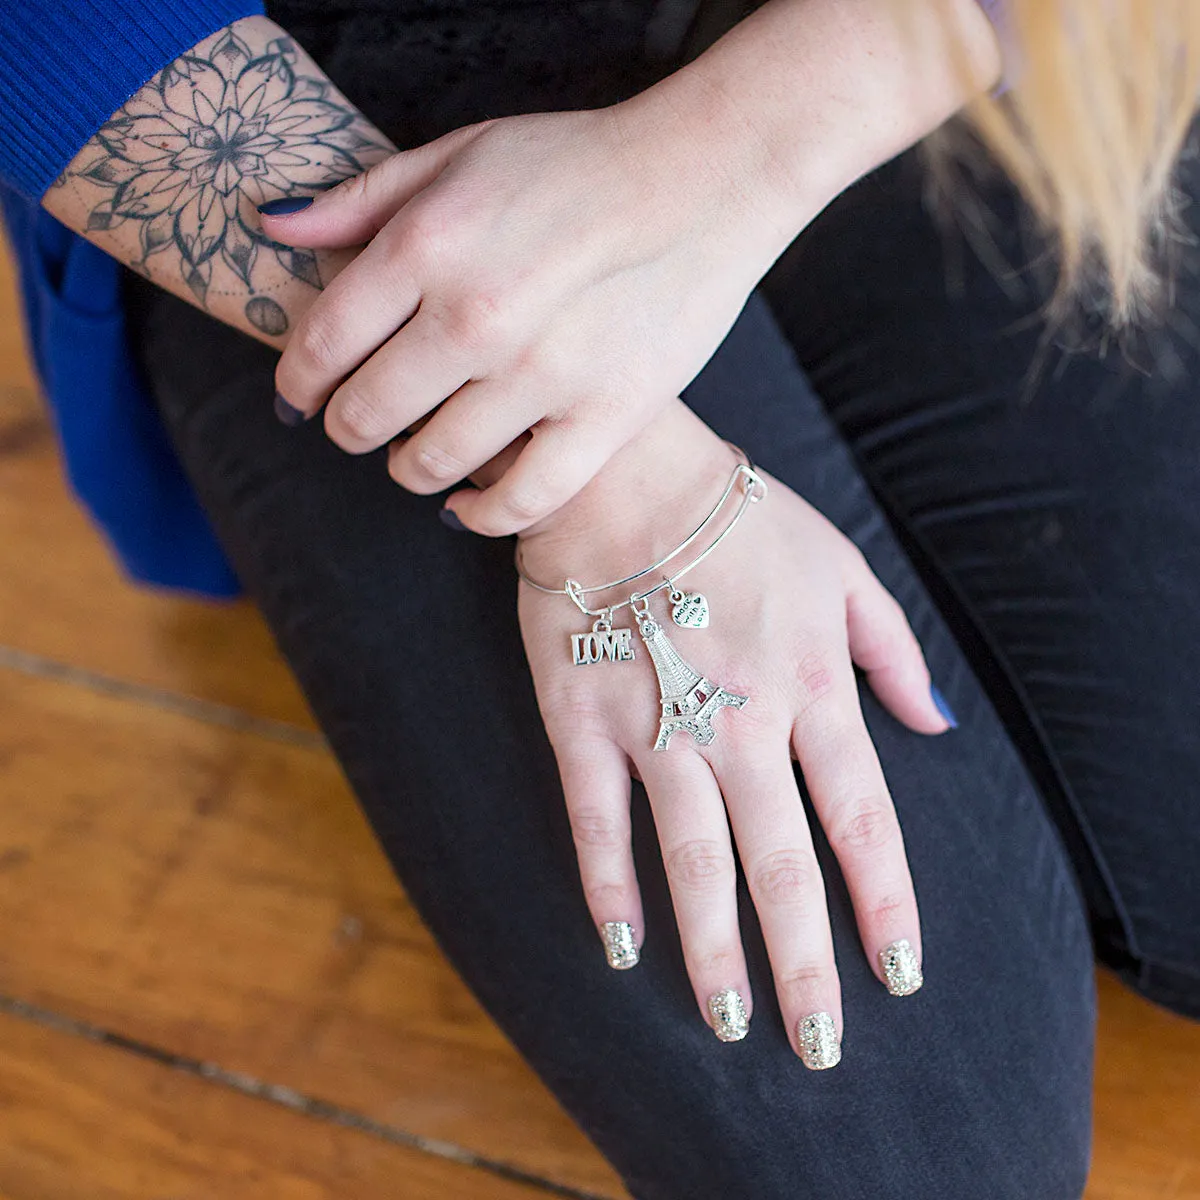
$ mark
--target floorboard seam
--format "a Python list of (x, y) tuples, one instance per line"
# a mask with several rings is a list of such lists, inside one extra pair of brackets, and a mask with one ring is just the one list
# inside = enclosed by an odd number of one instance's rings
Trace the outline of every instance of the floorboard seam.
[(280, 720), (252, 715), (234, 707), (185, 695), (149, 685), (121, 680), (89, 669), (77, 667), (8, 646), (0, 645), (0, 668), (35, 677), (74, 685), (109, 697), (144, 704), (159, 710), (301, 748), (328, 751), (328, 746), (322, 734)]
[(611, 1195), (578, 1189), (546, 1178), (512, 1164), (483, 1155), (447, 1141), (427, 1137), (376, 1120), (335, 1103), (310, 1096), (289, 1087), (260, 1080), (245, 1073), (227, 1070), (218, 1064), (180, 1055), (156, 1046), (0, 993), (0, 1013), (94, 1043), (116, 1048), (315, 1119), (324, 1120), (388, 1142), (489, 1173), (569, 1200), (616, 1200)]

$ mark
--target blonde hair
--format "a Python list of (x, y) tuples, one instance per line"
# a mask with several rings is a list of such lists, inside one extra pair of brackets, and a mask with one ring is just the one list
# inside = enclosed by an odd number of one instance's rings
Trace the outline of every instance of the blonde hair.
[[(1183, 201), (1173, 186), (1175, 167), (1200, 95), (1200, 0), (1001, 0), (1003, 16), (999, 23), (1009, 84), (1005, 94), (981, 97), (967, 109), (964, 118), (1019, 187), (1057, 246), (1058, 287), (1052, 307), (1059, 312), (1098, 282), (1103, 284), (1108, 316), (1114, 325), (1125, 325), (1148, 312), (1162, 289), (1165, 244), (1178, 224)], [(930, 143), (936, 160), (958, 150), (949, 131)]]

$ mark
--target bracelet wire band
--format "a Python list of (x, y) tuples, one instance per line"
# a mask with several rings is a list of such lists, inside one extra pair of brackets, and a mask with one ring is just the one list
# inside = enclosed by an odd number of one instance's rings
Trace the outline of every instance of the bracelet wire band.
[[(735, 468), (719, 499), (692, 533), (668, 553), (651, 565), (621, 579), (584, 588), (574, 579), (567, 579), (562, 587), (551, 587), (532, 579), (524, 569), (520, 542), (515, 553), (515, 567), (520, 578), (535, 589), (547, 594), (568, 596), (585, 615), (610, 619), (612, 614), (622, 608), (642, 602), (667, 586), (677, 592), (675, 582), (709, 556), (733, 529), (749, 505), (757, 502), (766, 495), (766, 484), (744, 451), (727, 442), (744, 459)], [(584, 599), (589, 594), (607, 591), (628, 585), (663, 567), (677, 557), (695, 541), (720, 513), (740, 480), (744, 493), (728, 524), (720, 531), (703, 551), (682, 567), (668, 575), (653, 587), (633, 594), (624, 601), (597, 609), (588, 608)]]

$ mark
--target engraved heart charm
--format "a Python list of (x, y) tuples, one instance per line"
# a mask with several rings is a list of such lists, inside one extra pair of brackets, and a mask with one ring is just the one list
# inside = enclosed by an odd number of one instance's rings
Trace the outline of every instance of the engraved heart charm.
[(709, 606), (706, 597), (700, 593), (685, 593), (672, 607), (672, 620), (681, 627), (700, 629), (707, 628), (709, 621)]

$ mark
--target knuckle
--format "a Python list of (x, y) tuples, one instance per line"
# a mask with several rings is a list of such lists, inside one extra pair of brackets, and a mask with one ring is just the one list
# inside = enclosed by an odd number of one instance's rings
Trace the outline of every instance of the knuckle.
[(573, 836), (577, 845), (602, 848), (618, 848), (629, 845), (629, 834), (627, 824), (615, 814), (598, 809), (583, 809), (571, 813), (570, 821)]
[(797, 664), (796, 671), (797, 680), (801, 688), (802, 704), (807, 708), (827, 700), (836, 695), (837, 674), (827, 652), (813, 650), (803, 655)]
[(444, 270), (453, 222), (448, 213), (444, 213), (439, 204), (417, 202), (407, 207), (404, 221), (396, 226), (393, 240), (390, 248), (399, 257), (412, 260), (423, 266)]
[(380, 188), (382, 175), (381, 164), (377, 164), (365, 170), (347, 178), (337, 185), (336, 190), (339, 199), (356, 207), (370, 202)]
[(809, 992), (814, 985), (822, 983), (828, 975), (828, 970), (825, 966), (817, 964), (803, 964), (790, 969), (778, 976), (778, 985), (784, 992)]
[(692, 891), (710, 891), (720, 889), (733, 879), (733, 864), (731, 856), (716, 842), (698, 839), (686, 842), (672, 849), (667, 855), (664, 863), (668, 878), (673, 885)]
[(402, 151), (386, 157), (359, 174), (348, 179), (344, 185), (348, 187), (352, 201), (372, 215), (371, 224), (377, 234), (389, 224), (394, 213), (397, 187), (402, 187), (409, 172), (409, 160)]
[(508, 307), (502, 299), (488, 292), (476, 291), (457, 301), (441, 318), (448, 334), (471, 352), (481, 353), (489, 351), (508, 342), (511, 320)]
[(777, 905), (790, 905), (811, 902), (818, 879), (818, 867), (814, 856), (794, 850), (783, 850), (772, 853), (756, 865), (751, 875), (752, 891), (765, 902)]
[(502, 511), (499, 515), (503, 519), (528, 524), (545, 514), (549, 509), (549, 501), (546, 489), (540, 486), (531, 485), (513, 489), (504, 498)]
[(472, 529), (486, 536), (503, 536), (518, 533), (553, 511), (558, 505), (554, 490), (544, 470), (532, 472), (531, 477), (510, 482), (513, 471), (510, 476), (484, 493), (484, 499), (475, 508), (472, 514)]
[(378, 398), (355, 387), (343, 386), (334, 395), (331, 413), (340, 425), (357, 440), (371, 442), (386, 439), (393, 431), (389, 423), (385, 407)]
[(340, 374), (344, 355), (341, 349), (341, 341), (332, 322), (327, 319), (323, 320), (311, 318), (303, 321), (293, 343), (304, 366), (324, 374), (334, 373)]
[(900, 832), (894, 808), (889, 804), (877, 798), (869, 798), (852, 803), (830, 833), (830, 843), (834, 849), (861, 852), (878, 850), (890, 844)]
[(629, 895), (628, 889), (622, 884), (606, 881), (587, 882), (583, 887), (585, 902), (590, 911), (597, 913), (612, 911), (620, 911), (627, 906)]
[(731, 946), (698, 955), (690, 956), (689, 960), (694, 973), (701, 978), (719, 980), (734, 978), (744, 969), (741, 952)]
[(913, 903), (913, 895), (904, 893), (888, 893), (871, 905), (868, 916), (871, 923), (889, 927), (899, 923), (901, 918), (907, 917)]
[(434, 482), (443, 483), (454, 481), (463, 477), (466, 472), (466, 465), (463, 460), (437, 445), (420, 442), (416, 447), (413, 456), (413, 466), (419, 475)]

